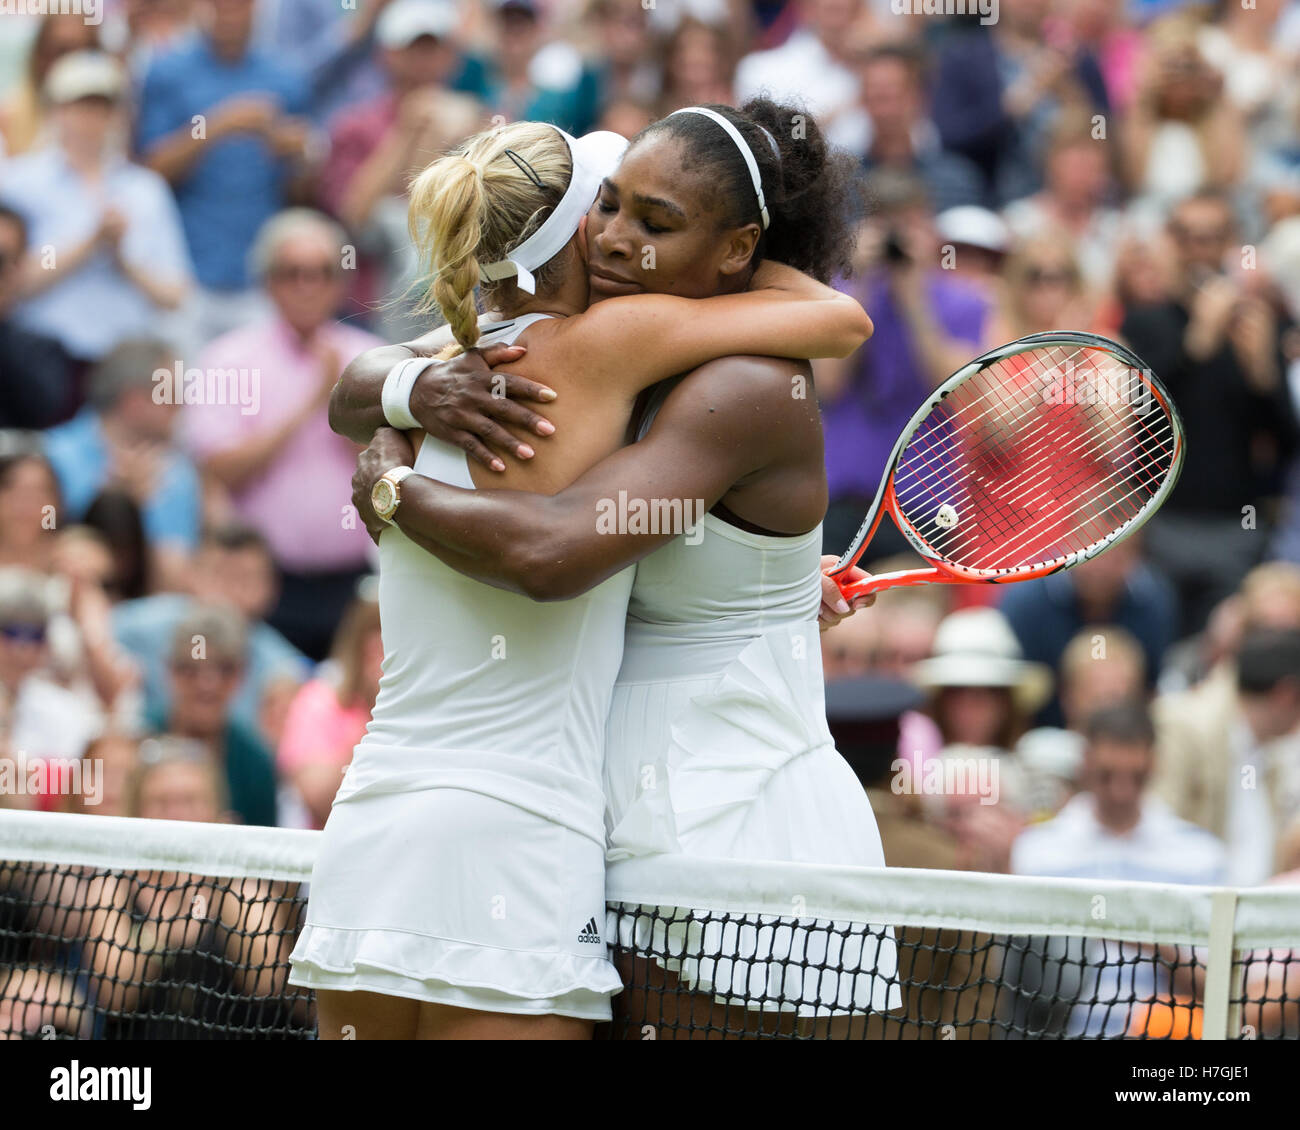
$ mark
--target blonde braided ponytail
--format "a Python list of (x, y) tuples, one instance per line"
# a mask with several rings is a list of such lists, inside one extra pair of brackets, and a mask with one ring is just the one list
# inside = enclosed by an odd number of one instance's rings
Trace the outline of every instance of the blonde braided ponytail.
[[(535, 231), (561, 200), (573, 169), (567, 145), (555, 128), (540, 123), (522, 122), (474, 135), (454, 152), (433, 162), (417, 176), (410, 189), (409, 229), (430, 282), (418, 309), (422, 313), (440, 309), (460, 346), (469, 349), (479, 340), (475, 288), (507, 315), (522, 296), (512, 280), (481, 281), (479, 263), (497, 262)], [(555, 284), (562, 256), (558, 255), (535, 273), (539, 295)], [(507, 148), (528, 163), (544, 186), (539, 188), (506, 153)]]

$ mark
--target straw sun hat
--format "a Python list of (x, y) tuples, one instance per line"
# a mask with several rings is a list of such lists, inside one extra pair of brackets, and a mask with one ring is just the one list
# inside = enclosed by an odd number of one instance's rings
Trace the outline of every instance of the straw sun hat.
[(1052, 675), (1047, 666), (1023, 660), (1021, 649), (1006, 619), (990, 607), (953, 612), (941, 622), (936, 633), (933, 657), (915, 664), (911, 677), (918, 686), (932, 690), (950, 687), (1009, 688), (1019, 709), (1028, 715), (1035, 712), (1051, 697)]

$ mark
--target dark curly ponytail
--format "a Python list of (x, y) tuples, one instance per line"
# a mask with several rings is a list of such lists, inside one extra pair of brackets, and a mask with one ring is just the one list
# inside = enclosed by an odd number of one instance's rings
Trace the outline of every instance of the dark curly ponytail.
[[(771, 223), (759, 239), (752, 262), (755, 267), (765, 258), (777, 260), (824, 281), (849, 273), (854, 243), (853, 222), (864, 211), (862, 183), (857, 164), (849, 154), (831, 150), (812, 115), (800, 107), (756, 97), (739, 109), (722, 105), (706, 106), (732, 123), (749, 146), (758, 168)], [(653, 134), (666, 133), (687, 146), (686, 166), (701, 176), (713, 195), (705, 208), (718, 214), (720, 228), (762, 222), (750, 173), (741, 152), (718, 123), (701, 114), (672, 114), (646, 127), (632, 143)]]

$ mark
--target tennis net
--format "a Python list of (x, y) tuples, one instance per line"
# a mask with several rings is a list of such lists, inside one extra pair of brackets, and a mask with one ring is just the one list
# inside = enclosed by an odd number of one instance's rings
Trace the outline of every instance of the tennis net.
[[(636, 1039), (1097, 1039), (1300, 1038), (1300, 886), (1236, 890), (1083, 880), (1044, 880), (983, 874), (657, 857), (613, 864), (609, 870), (606, 938), (627, 985), (598, 1037)], [(288, 957), (304, 921), (307, 887), (319, 833), (0, 810), (0, 1038), (311, 1039), (316, 1034), (313, 995), (288, 984)]]

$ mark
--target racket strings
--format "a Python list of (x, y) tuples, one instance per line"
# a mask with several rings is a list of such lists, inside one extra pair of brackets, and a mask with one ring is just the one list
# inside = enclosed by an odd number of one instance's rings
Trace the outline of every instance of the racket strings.
[[(1140, 513), (1140, 505), (1128, 513), (1122, 504), (1131, 498), (1145, 501), (1150, 495), (1138, 487), (1112, 502), (1111, 509), (1095, 514), (1091, 520), (1079, 521), (1078, 510), (1085, 503), (1079, 499), (1069, 499), (1059, 504), (1055, 510), (1042, 517), (1036, 526), (1020, 531), (1020, 535), (1000, 547), (999, 552), (1011, 558), (1026, 547), (1017, 543), (1032, 535), (1043, 536), (1073, 521), (1074, 538), (1062, 539), (1062, 549), (1060, 553), (1042, 555), (1049, 561), (1083, 550), (1121, 531)], [(1090, 521), (1095, 521), (1099, 528), (1095, 533), (1087, 528)], [(1051, 518), (1056, 518), (1054, 522), (1044, 525)]]
[[(1142, 374), (1113, 355), (1092, 347), (1052, 345), (1001, 358), (952, 390), (919, 426), (901, 454), (894, 476), (894, 494), (900, 513), (940, 556), (968, 569), (1010, 572), (1062, 559), (1114, 536), (1139, 516), (1169, 476), (1175, 461), (1177, 439), (1172, 420)], [(1049, 399), (1049, 381), (1082, 373), (1103, 395)], [(1142, 401), (1135, 403), (1131, 394), (1135, 387)]]
[[(996, 385), (991, 387), (985, 386), (978, 390), (977, 399), (967, 398), (975, 405), (999, 397), (1003, 403), (1023, 409), (1018, 413), (1001, 413), (1000, 427), (1010, 434), (1020, 422), (1039, 410), (1040, 399), (1032, 395), (1022, 396), (1017, 404), (1016, 398), (1007, 396), (1007, 389)], [(990, 482), (999, 483), (1006, 489), (1015, 484), (1016, 480), (1032, 473), (1037, 468), (1031, 465), (1022, 469), (1020, 475), (1007, 475), (1005, 464), (1001, 466), (992, 463), (992, 456), (999, 445), (990, 443), (985, 450), (986, 469), (991, 473), (987, 477)], [(993, 414), (991, 409), (985, 409), (970, 420), (960, 423), (953, 434), (956, 435)], [(988, 382), (991, 378), (991, 369), (980, 373), (971, 383), (982, 378)], [(1020, 447), (1022, 462), (1027, 451), (1032, 451), (1034, 444), (1027, 448), (1021, 442)], [(922, 445), (927, 446), (927, 438), (923, 433), (920, 437)], [(956, 419), (963, 409), (958, 409), (952, 418)], [(1045, 362), (1040, 359), (1034, 363), (1041, 366)], [(1066, 358), (1066, 363), (1070, 364), (1071, 358)], [(1080, 435), (1080, 443), (1085, 438)]]
[(1128, 480), (1123, 470), (1114, 469), (1099, 479), (1094, 467), (1076, 464), (1070, 473), (1055, 468), (1069, 465), (1066, 459), (1055, 460), (1050, 487), (1036, 481), (1020, 492), (1028, 497), (997, 501), (998, 505), (983, 507), (984, 527), (979, 532), (991, 535), (975, 546), (986, 549), (990, 540), (1004, 560), (1001, 566), (959, 553), (955, 544), (941, 546), (955, 562), (974, 568), (1008, 567), (1007, 560), (1023, 556), (1048, 561), (1079, 551), (1121, 528), (1139, 513), (1148, 496), (1140, 475), (1136, 486), (1126, 491), (1110, 490), (1102, 495), (1103, 488), (1121, 486)]
[[(1032, 479), (1035, 474), (1042, 471), (1048, 461), (1060, 462), (1066, 456), (1079, 455), (1091, 437), (1081, 430), (1065, 448), (1058, 448), (1051, 442), (1058, 437), (1045, 430), (1029, 444), (1019, 446), (1022, 461), (1032, 454), (1037, 461), (1026, 466), (1020, 473), (992, 483), (990, 489), (1005, 495), (1013, 489), (1019, 488), (1019, 495), (1026, 493), (1023, 482)], [(1111, 455), (1110, 450), (1091, 452), (1093, 460), (1100, 460), (1103, 455)], [(1120, 432), (1115, 441), (1122, 446), (1129, 437)], [(1028, 411), (1021, 414), (1021, 420), (1033, 410), (1032, 402)], [(1014, 497), (1007, 500), (1013, 502), (1018, 499)]]
[[(1050, 561), (1089, 547), (1135, 518), (1148, 498), (1151, 475), (1127, 472), (1124, 468), (1095, 459), (1071, 462), (1068, 450), (1053, 462), (1047, 484), (1031, 478), (1034, 467), (1023, 477), (1016, 496), (983, 500), (976, 513), (984, 521), (975, 527), (967, 525), (965, 539), (937, 536), (938, 548), (958, 563), (974, 568), (1012, 567), (1027, 558)], [(995, 549), (1000, 560), (994, 561), (960, 549), (977, 551)], [(1119, 443), (1099, 453), (1113, 460)]]
[[(913, 440), (919, 445), (911, 454), (918, 455), (927, 465), (926, 469), (938, 475), (951, 469), (949, 465), (963, 458), (961, 447), (953, 444), (962, 438), (961, 433), (972, 429), (992, 413), (992, 408), (985, 408), (966, 420), (961, 419), (962, 413), (993, 399), (992, 392), (1000, 392), (1003, 405), (1012, 405), (1013, 398), (1006, 396), (1006, 390), (978, 386), (976, 382), (989, 379), (990, 369), (985, 369), (970, 379), (967, 386), (955, 390), (949, 401), (933, 414), (928, 422), (935, 421), (943, 423), (947, 437), (946, 450), (936, 450), (923, 423)], [(985, 453), (986, 468), (992, 481), (1004, 474), (1004, 469), (994, 465), (995, 445), (988, 444)], [(1004, 423), (1008, 431), (1021, 419), (1030, 415), (1036, 406), (1030, 397), (1025, 399), (1025, 411)], [(923, 477), (917, 477), (922, 489), (937, 499), (933, 486)], [(953, 408), (963, 390), (967, 404)], [(906, 492), (898, 490), (898, 478), (896, 474), (896, 492), (902, 500)], [(900, 461), (900, 470), (907, 460)], [(908, 500), (908, 505), (915, 501), (914, 497)]]
[[(1174, 449), (1172, 420), (1157, 428), (1131, 411), (1118, 417), (1119, 424), (1136, 427), (1137, 435), (1127, 426), (1116, 428), (1115, 413), (1102, 410), (1111, 407), (1103, 403), (1083, 406), (1094, 431), (1114, 436), (1108, 444), (1085, 453), (1085, 459), (1074, 466), (1075, 478), (1059, 477), (1066, 496), (1054, 510), (1041, 514), (1037, 522), (1022, 533), (1022, 537), (1056, 530), (1071, 517), (1078, 519), (1074, 542), (1068, 547), (1075, 551), (1101, 539), (1137, 516), (1163, 480), (1163, 473), (1172, 463)], [(1066, 456), (1079, 454), (1081, 443), (1077, 441), (1058, 452), (1057, 465), (1068, 465)], [(1014, 541), (1003, 546), (1003, 551), (1013, 555), (1025, 548)], [(1125, 465), (1125, 459), (1131, 460), (1137, 450), (1146, 457), (1136, 467)], [(1110, 472), (1098, 480), (1093, 472), (1097, 467)], [(1153, 460), (1149, 449), (1153, 442), (1158, 452)], [(1092, 498), (1083, 493), (1092, 487)]]
[[(990, 370), (983, 370), (970, 380), (968, 387), (957, 390), (946, 406), (947, 410), (931, 416), (931, 421), (943, 424), (944, 449), (937, 448), (932, 434), (922, 426), (914, 440), (917, 446), (908, 456), (915, 455), (925, 463), (925, 469), (938, 478), (946, 477), (966, 456), (963, 432), (968, 432), (992, 415), (992, 409), (985, 407), (963, 421), (962, 415), (995, 399), (995, 393), (1003, 406), (1022, 407), (1022, 411), (1010, 415), (1001, 413), (995, 426), (1009, 434), (1021, 420), (1032, 415), (1038, 406), (1032, 397), (1023, 397), (1017, 406), (1015, 396), (1007, 396), (1007, 389), (975, 383), (990, 380)], [(990, 442), (984, 446), (981, 462), (984, 475), (975, 474), (977, 480), (1010, 487), (1019, 476), (1008, 474), (1006, 460), (998, 465), (999, 444)], [(896, 476), (896, 495), (905, 507), (914, 506), (920, 493), (928, 493), (935, 501), (939, 499), (933, 482), (918, 473), (914, 481), (922, 490), (909, 493), (906, 487), (899, 488), (901, 476)], [(960, 393), (965, 391), (967, 403), (954, 408)], [(917, 470), (914, 466), (908, 468), (906, 455), (900, 463), (900, 469)]]
[[(1116, 518), (1131, 519), (1139, 513), (1148, 496), (1158, 490), (1160, 479), (1154, 475), (1150, 461), (1135, 468), (1123, 466), (1116, 450), (1129, 446), (1126, 437), (1120, 437), (1107, 448), (1092, 452), (1093, 459), (1073, 468), (1074, 475), (1057, 473), (1058, 498), (1064, 496), (1055, 509), (1039, 514), (1035, 523), (1023, 529), (1021, 534), (1046, 533), (1045, 522), (1058, 513), (1062, 517), (1050, 527), (1055, 528), (1068, 516), (1076, 518), (1078, 523), (1076, 533), (1087, 545), (1110, 532)], [(1017, 494), (1000, 500), (1008, 507), (1042, 502), (1042, 498), (1034, 497), (1037, 482), (1017, 483)], [(1055, 466), (1066, 466), (1079, 445), (1077, 441), (1058, 453), (1053, 462)], [(1103, 486), (1130, 487), (1124, 493), (1102, 497)], [(1098, 465), (1104, 469), (1108, 464), (1112, 470), (1103, 478), (1098, 480), (1092, 472)], [(1013, 553), (1022, 547), (1013, 542), (1002, 545), (1003, 552)], [(1101, 528), (1097, 535), (1091, 535), (1090, 527), (1095, 524)], [(997, 495), (997, 484), (991, 484), (991, 493)], [(1165, 428), (1167, 435), (1172, 441), (1172, 428)], [(1086, 491), (1094, 487), (1091, 498)]]

